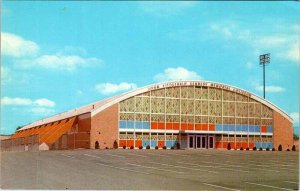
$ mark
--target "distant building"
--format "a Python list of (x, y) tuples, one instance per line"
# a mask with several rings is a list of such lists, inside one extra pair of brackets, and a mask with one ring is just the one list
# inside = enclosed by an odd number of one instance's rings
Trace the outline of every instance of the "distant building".
[(176, 81), (151, 85), (119, 95), (44, 119), (34, 122), (16, 131), (10, 139), (3, 141), (2, 147), (7, 150), (16, 149), (38, 149), (42, 150), (55, 149), (69, 149), (84, 148), (91, 149), (100, 148), (100, 149), (117, 147), (136, 148), (142, 147), (159, 148), (169, 148), (177, 146), (189, 149), (225, 149), (229, 143), (232, 149), (249, 148), (277, 148), (281, 144), (283, 149), (291, 148), (293, 144), (293, 119), (279, 108), (263, 98), (244, 90), (232, 86), (219, 83), (204, 81)]

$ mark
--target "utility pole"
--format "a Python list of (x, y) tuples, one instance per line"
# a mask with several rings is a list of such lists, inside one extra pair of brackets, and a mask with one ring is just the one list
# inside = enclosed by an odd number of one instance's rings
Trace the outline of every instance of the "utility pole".
[(263, 97), (265, 100), (265, 66), (270, 63), (270, 53), (266, 54), (260, 55), (259, 60), (260, 60), (260, 64), (263, 68)]

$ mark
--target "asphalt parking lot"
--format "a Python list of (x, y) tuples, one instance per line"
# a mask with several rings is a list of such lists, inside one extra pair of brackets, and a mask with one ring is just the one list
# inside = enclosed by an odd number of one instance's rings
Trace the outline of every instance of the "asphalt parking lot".
[(62, 151), (26, 152), (1, 152), (1, 189), (98, 189), (113, 190), (117, 189), (128, 190), (298, 190), (299, 186), (298, 182), (299, 176), (299, 161), (298, 152), (247, 151), (205, 150), (128, 150), (119, 149), (117, 150), (84, 150)]

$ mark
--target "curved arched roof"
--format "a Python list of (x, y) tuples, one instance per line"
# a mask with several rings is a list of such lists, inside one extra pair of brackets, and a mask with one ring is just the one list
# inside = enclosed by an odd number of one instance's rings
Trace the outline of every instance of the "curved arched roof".
[(25, 126), (18, 130), (22, 130), (48, 123), (49, 123), (74, 116), (86, 113), (91, 113), (91, 116), (93, 116), (107, 108), (115, 104), (134, 96), (153, 90), (166, 88), (170, 87), (189, 86), (195, 86), (212, 87), (234, 92), (244, 95), (248, 96), (253, 99), (265, 105), (279, 113), (287, 119), (293, 124), (293, 119), (286, 113), (278, 107), (270, 102), (252, 93), (242, 89), (226, 84), (208, 81), (202, 81), (196, 80), (198, 81), (174, 81), (166, 82), (155, 84), (150, 85), (121, 94), (101, 101), (97, 102), (69, 111), (46, 118), (35, 122)]
[(187, 86), (201, 86), (218, 88), (238, 93), (244, 95), (246, 95), (255, 100), (263, 104), (276, 111), (285, 117), (291, 122), (293, 122), (293, 119), (286, 113), (278, 107), (270, 102), (250, 92), (237, 87), (221, 83), (214, 82), (208, 81), (200, 81), (196, 80), (198, 81), (172, 81), (149, 85), (126, 93), (124, 93), (118, 96), (114, 97), (114, 99), (99, 107), (94, 109), (91, 111), (91, 115), (93, 116), (98, 113), (114, 104), (134, 96), (153, 90), (166, 88), (170, 87)]

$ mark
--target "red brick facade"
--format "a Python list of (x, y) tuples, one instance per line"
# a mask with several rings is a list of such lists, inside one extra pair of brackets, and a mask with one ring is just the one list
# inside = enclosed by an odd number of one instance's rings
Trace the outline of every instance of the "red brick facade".
[(282, 149), (285, 150), (288, 148), (291, 149), (293, 145), (293, 124), (287, 119), (274, 110), (273, 112), (273, 116), (274, 124), (273, 131), (274, 143), (274, 147), (277, 151), (279, 145), (281, 144), (282, 145)]
[(95, 142), (98, 141), (99, 143), (99, 148), (101, 149), (105, 149), (106, 147), (111, 148), (113, 148), (114, 141), (118, 141), (118, 104), (114, 104), (108, 108), (98, 113), (94, 116), (92, 116), (91, 121), (90, 147), (91, 149), (95, 149)]
[(89, 148), (90, 144), (90, 139), (91, 121), (91, 114), (89, 113), (81, 115), (78, 118), (78, 127), (77, 131), (75, 135), (75, 148)]

